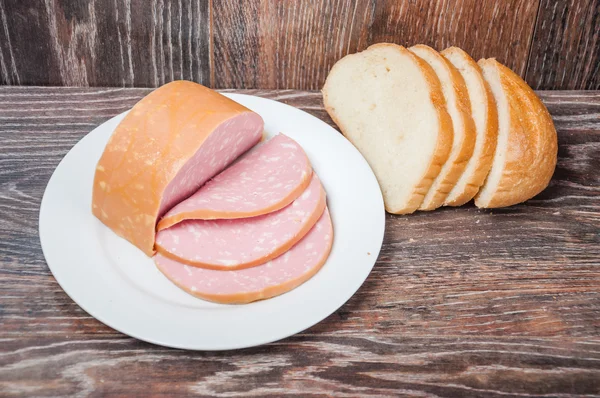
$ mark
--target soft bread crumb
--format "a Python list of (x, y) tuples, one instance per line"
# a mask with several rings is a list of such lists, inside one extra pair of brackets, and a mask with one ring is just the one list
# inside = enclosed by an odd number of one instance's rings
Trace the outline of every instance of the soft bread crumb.
[(416, 210), (445, 159), (451, 143), (442, 134), (442, 109), (434, 100), (442, 101), (441, 89), (431, 82), (432, 77), (423, 71), (415, 56), (401, 46), (385, 44), (372, 46), (363, 52), (346, 56), (335, 64), (330, 73), (323, 89), (325, 108), (344, 134), (359, 150), (369, 163), (377, 178), (382, 191), (387, 211), (392, 213), (405, 214)]
[(487, 179), (475, 200), (475, 204), (480, 207), (492, 208), (509, 206), (529, 200), (547, 187), (555, 168), (558, 148), (556, 131), (550, 114), (540, 99), (521, 77), (494, 59), (479, 60), (485, 78), (489, 83), (497, 103), (499, 122), (498, 143), (491, 171)]
[(474, 122), (476, 134), (475, 145), (472, 157), (467, 164), (463, 173), (446, 198), (445, 205), (458, 206), (465, 204), (475, 196), (483, 183), (491, 168), (497, 140), (498, 119), (496, 107), (490, 88), (484, 79), (481, 70), (475, 61), (464, 51), (456, 47), (450, 47), (440, 53), (454, 65), (464, 79), (470, 102), (470, 111)]
[(424, 210), (432, 210), (443, 205), (447, 196), (461, 176), (473, 152), (475, 140), (475, 127), (470, 112), (470, 102), (464, 80), (454, 66), (435, 50), (425, 45), (417, 45), (408, 49), (429, 64), (436, 74), (440, 82), (448, 111), (452, 120), (453, 142), (449, 157), (442, 167), (441, 171), (432, 184), (419, 209)]
[(510, 118), (508, 102), (501, 82), (498, 69), (492, 65), (480, 61), (480, 65), (484, 76), (490, 87), (495, 100), (498, 113), (498, 131), (497, 146), (494, 155), (492, 166), (484, 184), (475, 198), (475, 202), (478, 207), (488, 207), (495, 193), (501, 179), (504, 170), (510, 123)]

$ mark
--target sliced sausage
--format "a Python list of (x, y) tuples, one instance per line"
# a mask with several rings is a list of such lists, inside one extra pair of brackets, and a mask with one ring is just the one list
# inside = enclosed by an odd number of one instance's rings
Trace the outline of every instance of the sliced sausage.
[(246, 268), (262, 264), (280, 255), (289, 249), (309, 231), (321, 216), (326, 206), (325, 192), (317, 176), (313, 173), (310, 184), (299, 197), (283, 209), (261, 216), (239, 219), (199, 220), (187, 220), (158, 232), (156, 238), (156, 250), (165, 256), (186, 264), (204, 268), (229, 270)]
[(310, 182), (312, 173), (311, 165), (301, 146), (289, 137), (281, 134), (256, 147), (231, 166), (207, 183), (189, 198), (178, 204), (164, 215), (158, 224), (158, 231), (167, 228), (184, 220), (195, 219), (223, 219), (253, 217), (278, 210), (288, 205), (304, 191)]
[(163, 274), (180, 288), (193, 295), (200, 298), (220, 303), (246, 303), (279, 295), (289, 291), (300, 285), (315, 275), (326, 261), (331, 249), (333, 240), (333, 230), (329, 213), (326, 208), (319, 220), (304, 238), (284, 254), (262, 265), (246, 269), (229, 271), (212, 270), (188, 266), (159, 254), (154, 257), (155, 263), (158, 268)]

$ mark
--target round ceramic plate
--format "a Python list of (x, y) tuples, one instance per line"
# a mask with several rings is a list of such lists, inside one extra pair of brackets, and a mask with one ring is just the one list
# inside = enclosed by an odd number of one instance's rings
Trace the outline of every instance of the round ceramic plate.
[(121, 332), (144, 341), (171, 347), (204, 350), (218, 350), (250, 347), (278, 340), (302, 331), (324, 319), (345, 303), (358, 289), (369, 274), (378, 256), (383, 240), (385, 216), (382, 196), (374, 175), (361, 154), (337, 131), (322, 121), (296, 108), (271, 100), (239, 94), (226, 94), (231, 98), (258, 113), (264, 118), (267, 137), (282, 132), (294, 139), (304, 148), (325, 188), (334, 226), (334, 242), (331, 254), (323, 268), (311, 279), (297, 288), (278, 297), (243, 305), (225, 305), (208, 302), (189, 295), (167, 280), (141, 251), (115, 234), (91, 214), (91, 197), (95, 167), (111, 134), (125, 114), (119, 115), (99, 126), (77, 143), (58, 165), (47, 186), (40, 209), (40, 238), (43, 251), (51, 271), (64, 291), (88, 313), (107, 325)]

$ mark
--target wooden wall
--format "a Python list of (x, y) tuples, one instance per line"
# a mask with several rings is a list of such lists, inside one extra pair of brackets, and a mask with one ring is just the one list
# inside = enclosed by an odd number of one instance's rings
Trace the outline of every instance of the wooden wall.
[(0, 84), (21, 85), (122, 86), (154, 87), (175, 79), (190, 79), (215, 88), (275, 88), (320, 89), (332, 64), (347, 53), (359, 51), (374, 43), (385, 41), (407, 45), (426, 43), (440, 50), (453, 44), (462, 47), (476, 58), (494, 56), (511, 67), (537, 89), (600, 89), (600, 0), (244, 0), (0, 0)]

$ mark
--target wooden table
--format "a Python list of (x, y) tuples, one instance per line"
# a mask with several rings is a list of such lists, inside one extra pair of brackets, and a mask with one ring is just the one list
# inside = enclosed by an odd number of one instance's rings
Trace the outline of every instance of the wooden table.
[[(532, 201), (510, 208), (487, 211), (468, 206), (406, 216), (387, 216), (384, 246), (374, 270), (357, 294), (344, 306), (321, 323), (293, 337), (266, 346), (230, 352), (189, 352), (159, 347), (124, 336), (89, 316), (63, 292), (52, 276), (42, 255), (38, 235), (38, 216), (40, 200), (51, 173), (68, 150), (89, 131), (107, 119), (133, 106), (149, 89), (12, 88), (1, 87), (0, 96), (0, 396), (26, 395), (43, 396), (87, 395), (184, 394), (235, 396), (329, 395), (348, 396), (402, 395), (441, 396), (600, 395), (600, 92), (539, 92), (553, 116), (559, 133), (559, 162), (550, 187)], [(330, 123), (318, 92), (272, 91), (245, 91), (296, 106)]]

